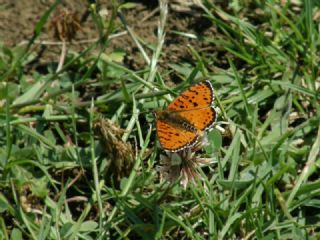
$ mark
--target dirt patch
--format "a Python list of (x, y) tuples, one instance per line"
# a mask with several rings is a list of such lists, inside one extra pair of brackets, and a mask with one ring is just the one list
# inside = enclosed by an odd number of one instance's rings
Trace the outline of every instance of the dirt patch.
[[(201, 53), (204, 49), (207, 55), (214, 51), (213, 47), (201, 41), (180, 36), (176, 32), (189, 33), (201, 33), (203, 36), (215, 34), (216, 30), (207, 19), (201, 16), (201, 11), (194, 7), (191, 14), (185, 11), (178, 11), (170, 5), (168, 19), (166, 26), (166, 39), (161, 58), (159, 63), (160, 69), (168, 69), (168, 64), (186, 62), (192, 62), (192, 57), (188, 44)], [(0, 10), (0, 38), (4, 45), (9, 46), (15, 46), (29, 40), (33, 34), (35, 26), (41, 17), (54, 1), (50, 0), (44, 1), (35, 0), (21, 1), (0, 0), (1, 9)], [(155, 45), (157, 38), (157, 30), (159, 18), (159, 13), (157, 1), (136, 1), (136, 7), (124, 11), (124, 15), (128, 24), (134, 31), (137, 36), (147, 45)], [(70, 1), (63, 1), (60, 6), (78, 14), (82, 30), (77, 32), (76, 37), (73, 41), (75, 43), (68, 46), (70, 50), (78, 52), (89, 45), (80, 42), (93, 40), (98, 37), (98, 32), (88, 11), (89, 7), (87, 1), (68, 0)], [(133, 70), (142, 69), (146, 64), (139, 51), (136, 45), (128, 34), (124, 34), (113, 39), (108, 50), (119, 49), (124, 50), (126, 55), (123, 63)], [(47, 64), (51, 62), (58, 62), (61, 50), (61, 45), (53, 44), (39, 44), (39, 40), (51, 43), (56, 43), (57, 41), (53, 36), (52, 30), (48, 25), (42, 32), (35, 45), (35, 51), (42, 52), (39, 61), (42, 64)], [(105, 10), (110, 12), (110, 1), (100, 1), (100, 9)], [(118, 19), (117, 25), (119, 32), (126, 31)]]

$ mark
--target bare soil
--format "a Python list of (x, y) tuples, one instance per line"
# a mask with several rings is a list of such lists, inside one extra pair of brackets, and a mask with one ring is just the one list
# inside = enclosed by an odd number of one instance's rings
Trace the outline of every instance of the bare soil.
[[(205, 50), (206, 54), (215, 53), (213, 47), (201, 41), (179, 36), (173, 31), (200, 34), (204, 36), (208, 35), (213, 36), (216, 32), (215, 27), (211, 25), (209, 21), (201, 15), (201, 11), (195, 7), (186, 10), (178, 11), (176, 5), (174, 9), (170, 4), (169, 7), (169, 13), (166, 28), (166, 39), (161, 58), (159, 63), (160, 69), (167, 69), (169, 64), (185, 62), (193, 63), (189, 45), (196, 49), (199, 53)], [(33, 35), (34, 30), (37, 23), (45, 12), (52, 4), (54, 0), (0, 0), (0, 42), (6, 46), (13, 47), (27, 42)], [(136, 1), (136, 6), (130, 9), (125, 10), (124, 15), (129, 26), (134, 30), (135, 34), (147, 44), (154, 45), (158, 39), (156, 37), (159, 18), (159, 13), (157, 1)], [(67, 1), (62, 1), (61, 7), (77, 14), (80, 20), (81, 30), (76, 33), (76, 37), (68, 47), (70, 50), (79, 51), (87, 47), (89, 43), (85, 43), (98, 37), (98, 32), (96, 27), (89, 12), (89, 8), (88, 1), (82, 0), (69, 0)], [(41, 65), (53, 62), (58, 62), (61, 49), (59, 42), (54, 36), (52, 28), (49, 27), (50, 17), (46, 27), (37, 40), (34, 49), (36, 52), (40, 53), (38, 61)], [(113, 39), (108, 50), (110, 53), (114, 49), (122, 49), (125, 53), (124, 64), (134, 70), (142, 69), (146, 65), (137, 47), (128, 34), (124, 34)], [(110, 1), (106, 0), (100, 0), (99, 5), (100, 10), (110, 13), (111, 8)], [(117, 25), (118, 33), (125, 30), (122, 24), (118, 20)]]

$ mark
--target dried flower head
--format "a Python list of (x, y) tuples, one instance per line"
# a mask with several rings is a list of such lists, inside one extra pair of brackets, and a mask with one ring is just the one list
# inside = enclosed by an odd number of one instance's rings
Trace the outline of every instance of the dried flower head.
[(114, 176), (114, 181), (119, 182), (123, 176), (128, 176), (131, 171), (133, 164), (133, 152), (131, 144), (124, 142), (121, 138), (122, 134), (126, 131), (117, 126), (112, 122), (110, 120), (99, 117), (95, 124), (95, 130), (99, 133), (103, 147), (104, 152), (109, 156), (111, 160), (111, 164), (109, 168), (110, 174)]
[(69, 10), (65, 8), (57, 8), (57, 10), (50, 21), (49, 28), (52, 28), (54, 33), (54, 37), (62, 41), (71, 41), (74, 37), (75, 39), (76, 32), (81, 29), (80, 20), (77, 13)]
[(175, 182), (179, 178), (181, 177), (181, 183), (186, 189), (188, 182), (194, 182), (194, 180), (200, 176), (197, 170), (197, 166), (211, 163), (212, 158), (202, 158), (196, 153), (204, 147), (208, 145), (207, 135), (204, 133), (201, 137), (199, 141), (193, 146), (189, 148), (186, 148), (178, 152), (174, 152), (166, 151), (166, 155), (160, 155), (160, 164), (159, 170), (162, 177), (171, 182)]

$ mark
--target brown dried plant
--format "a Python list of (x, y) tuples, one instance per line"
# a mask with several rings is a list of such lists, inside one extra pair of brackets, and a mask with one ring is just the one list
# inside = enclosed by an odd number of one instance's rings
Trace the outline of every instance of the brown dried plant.
[(70, 41), (75, 38), (76, 32), (81, 29), (80, 20), (78, 14), (65, 8), (59, 7), (53, 16), (49, 24), (49, 28), (54, 30), (53, 31), (54, 37), (62, 41)]
[(122, 134), (126, 131), (116, 126), (111, 120), (100, 117), (95, 121), (95, 129), (98, 133), (100, 137), (103, 148), (103, 150), (109, 157), (111, 162), (108, 170), (107, 175), (113, 176), (115, 183), (119, 183), (122, 177), (129, 175), (133, 166), (133, 162), (134, 158), (133, 150), (131, 144), (124, 142), (121, 138)]

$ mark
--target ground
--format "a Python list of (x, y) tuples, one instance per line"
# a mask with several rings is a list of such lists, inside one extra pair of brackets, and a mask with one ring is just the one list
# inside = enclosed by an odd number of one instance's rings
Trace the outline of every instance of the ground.
[[(173, 8), (169, 8), (168, 20), (166, 24), (166, 38), (161, 59), (159, 63), (160, 68), (168, 69), (170, 64), (185, 62), (191, 64), (193, 58), (190, 51), (190, 47), (194, 48), (199, 51), (203, 48), (207, 53), (214, 52), (214, 47), (197, 40), (178, 36), (175, 32), (187, 32), (191, 34), (213, 35), (216, 31), (215, 27), (204, 17), (200, 13), (199, 8), (193, 6), (190, 8), (179, 10), (176, 5), (172, 5)], [(48, 9), (54, 1), (39, 1), (35, 0), (25, 1), (16, 1), (0, 0), (2, 8), (0, 12), (0, 40), (7, 46), (15, 46), (26, 43), (33, 35), (35, 26), (44, 12)], [(136, 1), (135, 5), (130, 9), (124, 10), (124, 14), (127, 24), (132, 28), (134, 32), (146, 45), (150, 44), (155, 45), (157, 38), (157, 30), (159, 18), (159, 10), (156, 3), (149, 1)], [(81, 30), (77, 32), (76, 37), (70, 46), (70, 50), (78, 51), (87, 47), (89, 43), (83, 43), (94, 39), (98, 37), (98, 32), (90, 16), (88, 16), (89, 6), (86, 0), (78, 1), (72, 0), (70, 1), (62, 1), (64, 8), (77, 14), (80, 20)], [(114, 38), (107, 50), (109, 52), (119, 48), (125, 52), (124, 64), (134, 70), (142, 69), (146, 64), (143, 59), (131, 37), (125, 33)], [(61, 49), (60, 42), (54, 38), (53, 30), (48, 21), (45, 29), (41, 32), (41, 36), (37, 39), (38, 53), (41, 49), (41, 57), (38, 59), (39, 63), (44, 64), (58, 61)], [(100, 11), (110, 13), (111, 2), (103, 0), (98, 2)], [(124, 30), (118, 19), (117, 22), (118, 32), (123, 32)], [(41, 45), (40, 41), (44, 41)]]

